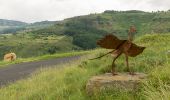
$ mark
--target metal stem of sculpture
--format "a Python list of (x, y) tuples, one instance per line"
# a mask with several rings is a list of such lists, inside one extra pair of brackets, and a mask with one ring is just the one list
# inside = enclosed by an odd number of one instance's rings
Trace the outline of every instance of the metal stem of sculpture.
[(128, 56), (133, 57), (137, 56), (138, 55), (143, 52), (143, 51), (145, 48), (146, 47), (137, 46), (136, 44), (132, 43), (133, 37), (132, 35), (135, 31), (136, 33), (136, 30), (134, 26), (131, 26), (129, 31), (128, 34), (128, 40), (121, 40), (116, 37), (117, 36), (111, 35), (107, 35), (103, 38), (101, 40), (97, 41), (97, 44), (101, 47), (108, 49), (114, 49), (114, 50), (103, 55), (99, 57), (93, 59), (97, 59), (102, 57), (108, 54), (112, 53), (114, 56), (114, 58), (112, 64), (112, 74), (115, 75), (116, 75), (115, 70), (116, 65), (115, 64), (116, 59), (122, 54), (126, 54), (125, 55), (127, 70), (130, 74), (134, 74), (130, 71), (128, 60)]
[[(133, 26), (132, 25), (128, 31), (128, 35), (129, 47), (131, 47), (133, 39), (133, 34), (136, 33), (136, 28)], [(127, 71), (131, 74), (135, 74), (131, 72), (129, 66), (128, 55), (125, 54), (126, 63), (127, 69)]]

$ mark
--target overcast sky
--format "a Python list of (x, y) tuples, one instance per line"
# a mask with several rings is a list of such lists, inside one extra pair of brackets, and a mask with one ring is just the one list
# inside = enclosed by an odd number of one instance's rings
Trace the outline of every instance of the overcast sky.
[(60, 20), (71, 17), (75, 16), (84, 15), (92, 13), (98, 13), (102, 12), (106, 10), (136, 10), (151, 11), (162, 10), (166, 10), (170, 9), (170, 0), (0, 0), (0, 19), (9, 19), (23, 21), (28, 22), (32, 22), (46, 20)]

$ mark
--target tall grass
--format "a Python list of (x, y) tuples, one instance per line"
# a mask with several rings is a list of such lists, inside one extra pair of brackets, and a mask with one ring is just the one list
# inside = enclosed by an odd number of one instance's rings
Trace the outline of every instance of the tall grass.
[[(19, 81), (15, 83), (0, 89), (0, 98), (3, 100), (169, 100), (170, 98), (170, 94), (169, 96), (170, 90), (170, 64), (168, 64), (168, 59), (166, 53), (170, 48), (170, 43), (166, 41), (170, 41), (170, 34), (165, 35), (147, 35), (135, 41), (136, 43), (147, 47), (143, 54), (140, 55), (135, 58), (130, 58), (130, 64), (131, 68), (135, 71), (146, 73), (148, 74), (148, 78), (141, 83), (139, 90), (132, 92), (134, 91), (123, 90), (114, 88), (99, 92), (96, 93), (92, 96), (88, 96), (85, 90), (86, 83), (90, 77), (96, 75), (101, 74), (106, 72), (110, 72), (111, 62), (112, 59), (110, 55), (100, 59), (92, 60), (86, 60), (100, 55), (108, 51), (104, 50), (97, 50), (91, 54), (71, 63), (64, 64), (59, 67), (44, 69), (39, 70), (27, 79)], [(121, 58), (116, 62), (117, 66), (117, 71), (124, 72), (126, 68), (125, 69), (124, 62), (124, 58), (122, 55)]]

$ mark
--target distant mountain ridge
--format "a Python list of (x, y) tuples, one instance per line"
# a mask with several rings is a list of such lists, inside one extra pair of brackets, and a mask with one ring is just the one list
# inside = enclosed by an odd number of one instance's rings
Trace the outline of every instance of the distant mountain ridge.
[[(43, 33), (43, 30), (45, 33), (62, 34), (68, 34), (70, 35), (74, 33), (78, 34), (79, 33), (78, 30), (85, 31), (89, 31), (89, 29), (107, 31), (105, 32), (110, 32), (118, 34), (125, 34), (128, 29), (131, 25), (135, 25), (138, 31), (138, 34), (151, 33), (159, 33), (170, 32), (170, 11), (165, 11), (149, 12), (139, 11), (137, 10), (121, 11), (107, 10), (102, 13), (96, 14), (92, 14), (83, 16), (79, 16), (66, 19), (50, 27), (36, 31), (34, 32), (39, 34)], [(73, 30), (77, 32), (67, 32), (70, 31)]]
[(28, 23), (19, 21), (11, 20), (4, 19), (0, 19), (0, 26), (21, 26), (29, 24)]
[(57, 23), (57, 21), (44, 21), (32, 23), (28, 23), (19, 21), (11, 20), (4, 19), (0, 19), (0, 34), (5, 33), (3, 34), (8, 33), (17, 33), (15, 32), (29, 29), (30, 30), (39, 29), (53, 25)]

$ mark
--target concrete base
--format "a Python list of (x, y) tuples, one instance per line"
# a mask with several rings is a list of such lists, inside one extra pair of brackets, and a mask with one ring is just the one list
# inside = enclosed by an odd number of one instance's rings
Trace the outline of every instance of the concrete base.
[(132, 90), (132, 91), (136, 89), (137, 89), (137, 87), (141, 80), (145, 78), (146, 76), (146, 74), (142, 73), (135, 73), (135, 75), (131, 75), (127, 73), (118, 73), (118, 75), (113, 76), (112, 73), (107, 73), (103, 75), (94, 76), (90, 79), (86, 85), (86, 90), (88, 94), (93, 94), (94, 91), (99, 91), (99, 90), (101, 91), (102, 89), (113, 88), (114, 90), (114, 86), (117, 90), (117, 88)]

